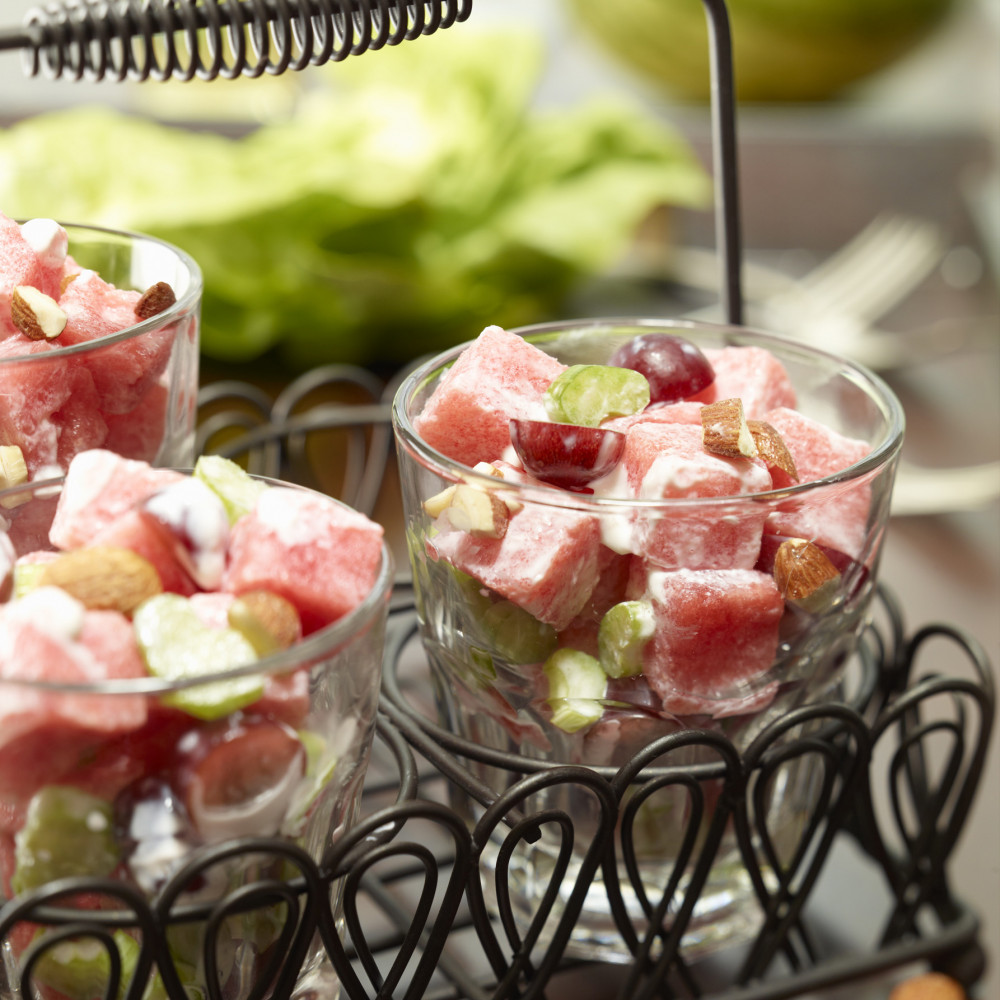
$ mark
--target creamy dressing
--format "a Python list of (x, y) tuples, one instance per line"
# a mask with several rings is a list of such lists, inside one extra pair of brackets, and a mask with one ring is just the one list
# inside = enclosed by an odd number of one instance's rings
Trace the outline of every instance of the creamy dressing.
[(170, 528), (186, 547), (195, 580), (204, 590), (216, 590), (221, 586), (230, 531), (228, 516), (224, 505), (216, 493), (198, 478), (187, 477), (157, 492), (146, 501), (145, 509)]
[(19, 227), (21, 234), (42, 263), (48, 266), (61, 265), (66, 259), (68, 248), (68, 238), (65, 229), (52, 219), (38, 218), (27, 221)]
[(63, 589), (52, 586), (42, 586), (30, 591), (18, 600), (5, 605), (5, 614), (8, 618), (29, 624), (53, 639), (61, 641), (71, 641), (79, 635), (84, 624), (85, 606)]

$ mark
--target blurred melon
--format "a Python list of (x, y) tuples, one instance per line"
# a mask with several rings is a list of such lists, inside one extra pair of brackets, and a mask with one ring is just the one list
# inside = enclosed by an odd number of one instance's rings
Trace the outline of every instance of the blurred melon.
[[(728, 0), (733, 42), (736, 93), (741, 102), (763, 103), (820, 101), (833, 98), (850, 85), (888, 66), (922, 42), (960, 0)], [(597, 42), (620, 60), (680, 99), (703, 101), (710, 96), (709, 51), (705, 9), (701, 0), (565, 0), (571, 13)]]

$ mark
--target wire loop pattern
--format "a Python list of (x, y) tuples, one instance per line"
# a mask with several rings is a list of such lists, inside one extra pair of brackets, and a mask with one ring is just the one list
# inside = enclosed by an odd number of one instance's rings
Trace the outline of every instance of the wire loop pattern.
[(41, 5), (30, 12), (24, 23), (22, 59), (26, 74), (74, 80), (156, 81), (256, 77), (301, 70), (428, 35), (468, 18), (473, 0), (262, 0), (64, 0)]
[[(361, 820), (327, 845), (318, 860), (285, 839), (246, 837), (197, 850), (153, 897), (111, 879), (65, 878), (10, 900), (0, 910), (0, 943), (35, 935), (9, 973), (27, 992), (46, 951), (62, 942), (87, 940), (107, 954), (106, 997), (139, 1000), (155, 968), (171, 1000), (186, 1000), (170, 945), (179, 928), (197, 928), (210, 999), (291, 997), (311, 942), (320, 941), (349, 1000), (428, 996), (482, 1000), (536, 997), (570, 967), (565, 951), (585, 899), (599, 877), (629, 961), (620, 997), (709, 996), (683, 940), (721, 845), (733, 839), (763, 916), (723, 997), (779, 998), (925, 960), (973, 986), (983, 971), (977, 920), (949, 890), (946, 864), (979, 785), (996, 709), (991, 668), (980, 645), (956, 628), (931, 625), (907, 637), (899, 608), (885, 592), (858, 656), (859, 678), (844, 702), (802, 707), (777, 720), (740, 753), (720, 732), (682, 731), (660, 737), (617, 768), (557, 765), (468, 744), (439, 726), (428, 704), (428, 677), (409, 668), (419, 631), (405, 579), (400, 581), (390, 622), (376, 748)], [(395, 387), (380, 388), (368, 373), (338, 366), (293, 381), (270, 408), (259, 389), (231, 382), (204, 390), (201, 405), (214, 413), (203, 446), (255, 464), (261, 474), (319, 482), (323, 472), (307, 443), (316, 434), (336, 433), (357, 451), (340, 493), (365, 505), (378, 494), (391, 454), (388, 401)], [(811, 897), (839, 842), (858, 844), (889, 897), (878, 946), (867, 954), (831, 956), (815, 933)], [(643, 803), (666, 788), (685, 796), (687, 823), (664, 883), (648, 885), (636, 856)], [(274, 930), (266, 956), (237, 993), (214, 974), (230, 920), (248, 914), (268, 914)], [(768, 787), (806, 755), (822, 760), (811, 810), (793, 831), (769, 829)], [(540, 908), (526, 920), (511, 905), (517, 857), (544, 839), (554, 859)], [(592, 821), (580, 830), (560, 804), (574, 795), (593, 800)], [(918, 676), (917, 664), (935, 666), (931, 647), (965, 664), (959, 677), (934, 669)], [(237, 891), (217, 892), (232, 864), (254, 873)], [(455, 789), (483, 807), (472, 820), (451, 808)], [(81, 909), (69, 904), (82, 893), (101, 895), (107, 909)], [(350, 403), (333, 401), (322, 393), (350, 393)], [(335, 900), (343, 900), (343, 920), (334, 921)], [(692, 747), (701, 763), (687, 766)]]

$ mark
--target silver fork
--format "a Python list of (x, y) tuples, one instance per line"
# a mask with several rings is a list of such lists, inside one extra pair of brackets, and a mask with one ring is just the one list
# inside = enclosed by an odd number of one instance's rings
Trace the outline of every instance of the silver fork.
[(947, 247), (938, 228), (926, 220), (895, 214), (884, 214), (875, 218), (864, 230), (811, 272), (788, 287), (750, 306), (755, 323), (862, 360), (867, 338), (873, 335), (872, 325), (924, 281), (942, 259)]

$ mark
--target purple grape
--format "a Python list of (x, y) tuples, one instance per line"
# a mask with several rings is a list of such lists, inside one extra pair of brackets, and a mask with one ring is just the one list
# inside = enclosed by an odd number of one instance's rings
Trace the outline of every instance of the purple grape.
[(689, 341), (674, 335), (662, 333), (647, 333), (638, 335), (617, 349), (610, 359), (609, 364), (634, 370), (644, 375), (649, 383), (651, 403), (670, 403), (692, 398), (714, 382), (716, 376), (711, 364), (699, 348)]

